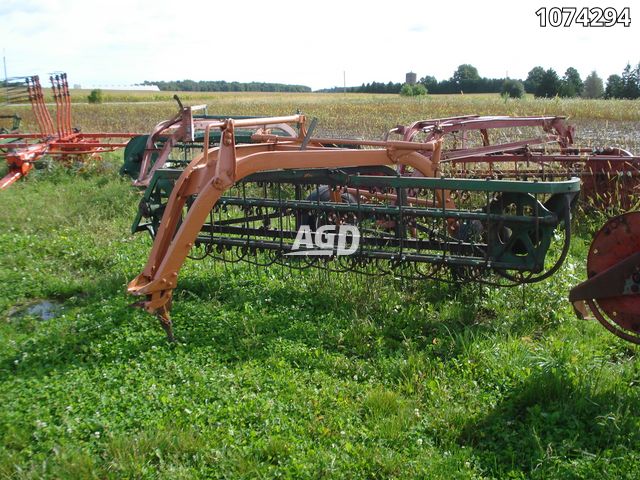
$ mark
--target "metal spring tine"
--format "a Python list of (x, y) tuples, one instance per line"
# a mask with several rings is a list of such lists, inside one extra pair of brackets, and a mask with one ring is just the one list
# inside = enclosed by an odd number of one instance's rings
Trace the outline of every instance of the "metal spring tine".
[[(295, 219), (299, 218), (294, 209), (286, 218), (287, 224), (287, 231), (297, 231), (299, 222)], [(289, 277), (292, 275), (293, 271), (292, 265), (290, 259), (287, 263), (288, 273)], [(294, 189), (294, 198), (298, 198), (300, 192), (299, 191), (298, 184), (295, 184)]]
[(31, 103), (33, 112), (39, 127), (41, 131), (41, 133), (46, 134), (39, 118), (39, 112), (36, 104), (35, 91), (35, 83), (31, 77), (27, 77), (25, 80), (27, 87), (29, 102)]
[(535, 225), (535, 234), (536, 246), (540, 241), (540, 234), (539, 213), (539, 206), (538, 195), (536, 192), (534, 195), (535, 202), (534, 203)]
[(67, 85), (66, 78), (66, 74), (60, 74), (60, 79), (61, 91), (64, 108), (64, 117), (63, 115), (64, 122), (63, 122), (66, 136), (67, 135), (71, 134), (71, 121), (70, 116), (71, 112), (70, 105), (70, 98)]
[(279, 238), (280, 249), (278, 253), (280, 258), (284, 260), (280, 262), (280, 272), (281, 278), (284, 277), (284, 273), (285, 269), (284, 263), (286, 259), (283, 254), (284, 239), (283, 230), (284, 227), (283, 216), (284, 215), (282, 203), (282, 183), (278, 181), (277, 185), (278, 205), (278, 216)]
[(50, 77), (51, 81), (57, 108), (56, 113), (56, 120), (58, 132), (58, 136), (66, 136), (65, 115), (65, 106), (59, 76), (55, 75), (54, 77)]
[(67, 110), (66, 120), (67, 122), (67, 130), (69, 134), (72, 133), (71, 105), (71, 101), (68, 82), (67, 75), (66, 73), (62, 73), (64, 93), (66, 102)]
[[(221, 248), (220, 254), (221, 254), (224, 271), (225, 276), (228, 276), (229, 273), (228, 268), (226, 254), (226, 249), (224, 245), (220, 244)], [(222, 219), (223, 213), (223, 206), (222, 204), (218, 210), (218, 219), (219, 223), (222, 222), (223, 218)], [(222, 234), (220, 234), (221, 238)]]
[(28, 97), (32, 107), (32, 109), (42, 135), (47, 135), (47, 131), (46, 126), (42, 117), (41, 116), (41, 112), (36, 93), (35, 81), (33, 77), (27, 77), (26, 80), (28, 92)]
[(62, 86), (59, 75), (56, 74), (56, 81), (57, 85), (58, 95), (60, 106), (60, 123), (59, 127), (61, 132), (63, 136), (67, 136), (66, 125), (66, 106), (64, 97), (62, 89)]
[[(356, 225), (361, 236), (363, 235), (362, 228), (362, 222), (361, 201), (360, 188), (359, 184), (356, 188), (356, 200), (357, 204), (356, 221)], [(356, 253), (356, 257), (352, 258), (355, 264), (354, 266), (356, 273), (356, 280), (359, 284), (360, 289), (362, 285), (363, 276), (360, 268), (358, 264), (362, 256), (362, 245), (361, 243), (358, 250)]]
[(64, 133), (63, 127), (62, 116), (62, 110), (63, 108), (61, 100), (61, 96), (59, 90), (57, 75), (55, 77), (50, 75), (50, 79), (52, 86), (53, 95), (56, 105), (56, 126), (58, 137), (62, 137)]
[(48, 135), (53, 135), (54, 131), (53, 124), (48, 110), (44, 101), (44, 97), (41, 84), (38, 75), (32, 77), (34, 85), (34, 95), (36, 107), (39, 113), (40, 122), (42, 122), (41, 131), (45, 131)]

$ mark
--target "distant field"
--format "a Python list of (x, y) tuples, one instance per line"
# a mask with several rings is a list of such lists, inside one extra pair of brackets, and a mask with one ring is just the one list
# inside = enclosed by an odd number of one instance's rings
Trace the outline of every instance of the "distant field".
[[(589, 139), (599, 143), (611, 142), (612, 130), (621, 130), (614, 135), (628, 146), (634, 146), (633, 138), (637, 136), (637, 127), (629, 122), (640, 122), (640, 100), (536, 99), (530, 96), (524, 99), (506, 101), (495, 94), (467, 95), (429, 95), (424, 98), (407, 98), (397, 95), (373, 94), (262, 93), (199, 93), (180, 92), (179, 96), (185, 105), (207, 104), (210, 114), (249, 115), (278, 115), (294, 113), (299, 110), (311, 117), (318, 117), (320, 131), (325, 133), (358, 135), (370, 138), (380, 138), (387, 130), (400, 123), (408, 123), (420, 119), (465, 114), (498, 115), (566, 115), (580, 126), (578, 138), (583, 127), (588, 131)], [(86, 104), (87, 90), (71, 90), (71, 96), (75, 103), (73, 109), (73, 124), (85, 131), (120, 131), (147, 132), (158, 122), (169, 117), (176, 111), (176, 102), (172, 99), (174, 92), (118, 91), (104, 91), (105, 103), (98, 105)], [(1, 106), (0, 114), (17, 113), (24, 118), (26, 129), (35, 128), (29, 106)], [(607, 122), (617, 122), (610, 126)]]

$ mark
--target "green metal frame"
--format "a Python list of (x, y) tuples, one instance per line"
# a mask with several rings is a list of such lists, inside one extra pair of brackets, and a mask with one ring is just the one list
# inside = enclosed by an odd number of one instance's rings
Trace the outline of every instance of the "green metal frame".
[[(293, 211), (343, 215), (356, 213), (361, 216), (374, 218), (385, 214), (394, 219), (412, 216), (464, 223), (483, 222), (487, 227), (487, 256), (494, 269), (539, 272), (543, 271), (546, 254), (552, 242), (555, 229), (565, 216), (565, 209), (580, 191), (580, 180), (576, 178), (552, 182), (475, 179), (407, 177), (398, 176), (362, 175), (344, 171), (350, 169), (312, 169), (300, 170), (267, 171), (252, 175), (239, 182), (245, 184), (274, 182), (280, 184), (345, 186), (364, 189), (383, 188), (405, 190), (414, 189), (429, 191), (461, 191), (476, 192), (487, 197), (487, 206), (473, 210), (458, 210), (437, 206), (383, 205), (372, 203), (342, 203), (295, 199), (222, 196), (216, 206), (244, 209), (261, 208), (276, 211)], [(176, 181), (183, 172), (179, 169), (161, 169), (156, 171), (140, 202), (141, 207), (132, 225), (132, 232), (147, 231), (154, 236), (164, 211), (164, 206)], [(452, 260), (466, 266), (486, 266), (487, 262), (476, 258)], [(208, 234), (206, 225), (198, 241), (206, 242)], [(242, 243), (231, 235), (226, 244), (233, 245)], [(233, 227), (214, 226), (209, 228), (227, 229), (232, 234)], [(549, 197), (544, 204), (538, 200), (538, 196)], [(560, 201), (565, 195), (570, 199), (566, 202)], [(151, 219), (144, 223), (145, 216)]]

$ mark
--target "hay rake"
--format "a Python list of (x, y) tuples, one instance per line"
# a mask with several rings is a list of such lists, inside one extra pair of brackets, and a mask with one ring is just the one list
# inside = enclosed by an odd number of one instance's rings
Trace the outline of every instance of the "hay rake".
[(465, 116), (418, 121), (406, 126), (398, 126), (388, 132), (386, 138), (396, 135), (407, 141), (430, 141), (443, 138), (443, 153), (440, 161), (442, 170), (449, 175), (462, 178), (498, 178), (551, 180), (568, 176), (579, 176), (582, 181), (582, 199), (587, 206), (599, 209), (615, 208), (621, 210), (634, 209), (640, 198), (640, 157), (618, 147), (574, 147), (575, 128), (567, 124), (564, 117), (550, 116), (528, 117), (485, 116), (469, 115)]
[[(569, 297), (579, 318), (596, 318), (607, 330), (632, 343), (640, 344), (640, 213), (636, 211), (640, 205), (640, 157), (618, 147), (590, 148), (573, 147), (575, 129), (567, 125), (563, 117), (527, 117), (523, 118), (467, 116), (418, 122), (405, 127), (400, 126), (388, 133), (402, 135), (404, 140), (415, 140), (421, 135), (428, 141), (438, 139), (449, 140), (450, 149), (445, 149), (441, 159), (442, 170), (458, 177), (511, 178), (552, 180), (566, 175), (580, 176), (582, 183), (582, 198), (587, 210), (628, 211), (610, 219), (594, 237), (587, 259), (587, 280), (571, 290)], [(518, 128), (537, 127), (544, 134), (514, 142), (490, 144), (490, 131), (497, 138), (501, 129)], [(472, 135), (476, 137), (476, 144), (469, 145)]]
[(136, 135), (131, 133), (83, 133), (72, 126), (70, 93), (66, 73), (50, 75), (53, 98), (56, 105), (55, 124), (45, 103), (41, 84), (38, 76), (14, 78), (5, 86), (7, 98), (13, 103), (27, 100), (30, 104), (40, 133), (27, 133), (13, 132), (0, 134), (0, 156), (6, 159), (9, 170), (5, 177), (0, 180), (0, 190), (8, 187), (29, 173), (35, 163), (46, 155), (51, 156), (62, 162), (68, 162), (74, 159), (83, 159), (89, 157), (97, 157), (100, 153), (112, 151), (125, 146), (128, 140)]
[[(214, 120), (207, 127), (219, 131), (220, 145), (206, 149), (183, 169), (156, 168), (144, 194), (133, 230), (148, 230), (155, 239), (144, 271), (128, 285), (129, 293), (145, 297), (137, 305), (158, 316), (170, 340), (174, 338), (169, 310), (180, 269), (187, 257), (211, 256), (226, 263), (244, 261), (264, 266), (279, 264), (293, 269), (322, 268), (338, 272), (351, 271), (375, 275), (389, 274), (402, 278), (484, 282), (496, 285), (516, 285), (543, 280), (558, 270), (567, 253), (571, 235), (570, 211), (580, 187), (578, 178), (549, 181), (441, 178), (439, 164), (442, 152), (442, 138), (421, 142), (402, 141), (372, 141), (314, 137), (302, 114), (287, 117)], [(235, 131), (283, 123), (297, 128), (296, 136), (279, 136), (264, 131), (252, 135), (253, 144), (238, 145)]]

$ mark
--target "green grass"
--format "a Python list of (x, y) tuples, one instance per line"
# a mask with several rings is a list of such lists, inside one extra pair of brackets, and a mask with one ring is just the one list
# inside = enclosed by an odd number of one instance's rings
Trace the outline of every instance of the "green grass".
[[(130, 307), (125, 285), (143, 268), (150, 246), (149, 238), (128, 234), (140, 195), (116, 174), (120, 158), (115, 155), (81, 170), (39, 169), (0, 195), (0, 478), (541, 478), (637, 478), (640, 474), (640, 427), (637, 348), (615, 338), (596, 323), (577, 320), (566, 300), (569, 289), (584, 278), (584, 264), (591, 236), (604, 219), (580, 216), (568, 259), (560, 272), (541, 284), (511, 289), (404, 282), (316, 272), (293, 273), (281, 268), (225, 267), (212, 261), (188, 262), (182, 272), (172, 312), (179, 343), (169, 346), (155, 318)], [(639, 101), (533, 100), (505, 102), (494, 96), (433, 96), (418, 101), (397, 96), (292, 94), (201, 94), (182, 96), (187, 103), (208, 103), (210, 113), (269, 115), (302, 111), (319, 119), (323, 133), (353, 132), (377, 138), (397, 123), (450, 114), (569, 114), (578, 120), (578, 138), (595, 145), (618, 144), (638, 151)], [(176, 106), (163, 97), (161, 103), (74, 105), (74, 123), (87, 131), (107, 130), (144, 131), (173, 113)], [(45, 321), (24, 312), (43, 298), (61, 305), (54, 319)], [(21, 109), (28, 127), (34, 120)]]
[[(640, 473), (640, 427), (637, 349), (614, 337), (595, 323), (576, 320), (566, 299), (569, 288), (582, 279), (589, 237), (602, 220), (582, 221), (565, 266), (553, 279), (521, 290), (402, 282), (314, 272), (291, 274), (287, 269), (226, 268), (211, 261), (189, 262), (183, 270), (172, 313), (179, 344), (168, 345), (155, 319), (126, 305), (135, 300), (125, 294), (126, 283), (142, 270), (151, 241), (127, 233), (139, 197), (117, 173), (117, 157), (82, 171), (39, 170), (0, 195), (0, 405), (0, 478), (196, 478), (637, 478)], [(61, 303), (56, 319), (45, 321), (19, 312), (39, 298)]]

